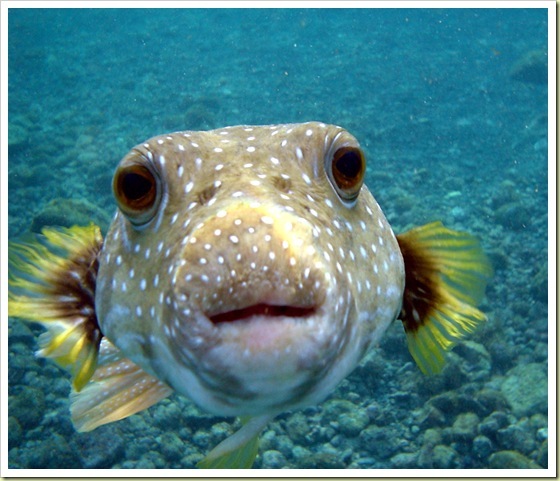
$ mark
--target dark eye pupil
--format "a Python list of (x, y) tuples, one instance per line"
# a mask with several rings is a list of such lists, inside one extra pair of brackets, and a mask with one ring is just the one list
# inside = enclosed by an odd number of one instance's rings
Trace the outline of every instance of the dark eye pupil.
[(133, 225), (138, 226), (144, 225), (152, 219), (156, 212), (161, 198), (161, 185), (159, 178), (149, 166), (139, 162), (118, 167), (113, 180), (113, 191), (120, 210), (128, 219)]
[(329, 178), (337, 193), (343, 200), (353, 202), (358, 196), (362, 186), (365, 172), (365, 159), (363, 153), (358, 147), (350, 146), (342, 146), (336, 150), (330, 160), (331, 164), (327, 167), (327, 171)]
[(359, 154), (354, 151), (347, 151), (340, 156), (336, 161), (336, 169), (344, 176), (350, 179), (354, 178), (360, 174), (362, 166), (361, 167), (362, 162)]
[(122, 189), (124, 196), (130, 200), (136, 200), (140, 199), (145, 196), (149, 193), (152, 187), (152, 182), (148, 179), (143, 176), (136, 173), (127, 173), (123, 175), (122, 184)]

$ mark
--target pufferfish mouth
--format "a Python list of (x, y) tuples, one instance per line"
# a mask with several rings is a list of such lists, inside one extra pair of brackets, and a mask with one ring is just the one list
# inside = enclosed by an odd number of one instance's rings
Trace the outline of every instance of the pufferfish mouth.
[(272, 305), (264, 303), (260, 303), (250, 306), (207, 316), (213, 324), (230, 323), (245, 320), (255, 317), (260, 317), (279, 318), (283, 317), (290, 318), (306, 318), (314, 315), (317, 310), (316, 306), (306, 307), (301, 307), (286, 305)]

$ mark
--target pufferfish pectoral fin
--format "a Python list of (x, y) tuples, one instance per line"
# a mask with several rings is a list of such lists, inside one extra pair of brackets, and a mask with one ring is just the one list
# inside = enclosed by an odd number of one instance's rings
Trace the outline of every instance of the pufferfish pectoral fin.
[(76, 226), (69, 228), (44, 228), (41, 235), (28, 235), (27, 239), (9, 243), (9, 279), (8, 314), (41, 324), (46, 330), (39, 339), (40, 349), (37, 354), (41, 356), (51, 358), (60, 365), (71, 369), (74, 389), (79, 390), (85, 385), (95, 370), (99, 346), (102, 336), (95, 313), (94, 296), (98, 264), (97, 258), (103, 242), (99, 227), (91, 224), (86, 227)]
[(404, 324), (409, 350), (422, 372), (432, 374), (440, 371), (444, 363), (444, 352), (448, 350), (467, 334), (473, 331), (487, 317), (476, 306), (481, 302), (487, 282), (492, 277), (492, 268), (477, 239), (469, 234), (455, 231), (444, 227), (441, 222), (434, 222), (398, 235), (397, 239), (403, 256), (405, 268), (405, 290), (400, 318)]
[(105, 338), (101, 342), (97, 368), (88, 384), (79, 392), (71, 392), (71, 412), (72, 420), (77, 431), (82, 432), (93, 430), (99, 426), (125, 418), (149, 407), (168, 396), (173, 392), (171, 388), (146, 372), (124, 356), (120, 350)]
[(243, 425), (239, 430), (216, 446), (206, 457), (197, 464), (197, 467), (203, 469), (251, 469), (258, 452), (258, 441), (260, 433), (268, 423), (273, 419), (274, 415), (267, 415), (260, 416), (246, 419), (242, 419)]

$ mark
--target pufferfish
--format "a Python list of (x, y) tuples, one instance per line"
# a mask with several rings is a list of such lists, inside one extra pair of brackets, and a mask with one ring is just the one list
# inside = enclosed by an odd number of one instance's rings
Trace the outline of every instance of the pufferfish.
[(77, 431), (87, 431), (141, 411), (176, 391), (213, 414), (242, 417), (243, 427), (208, 453), (198, 467), (251, 467), (258, 452), (258, 436), (269, 421), (282, 412), (322, 402), (355, 367), (396, 318), (402, 320), (411, 355), (424, 373), (436, 373), (442, 368), (445, 352), (487, 317), (477, 308), (492, 270), (478, 240), (468, 234), (450, 230), (437, 221), (396, 236), (365, 182), (366, 158), (357, 140), (342, 127), (311, 122), (300, 124), (228, 127), (209, 131), (182, 131), (154, 137), (133, 148), (118, 165), (112, 183), (118, 209), (104, 240), (98, 227), (46, 228), (33, 241), (10, 244), (9, 314), (44, 325), (38, 354), (70, 368), (72, 374), (71, 415)]

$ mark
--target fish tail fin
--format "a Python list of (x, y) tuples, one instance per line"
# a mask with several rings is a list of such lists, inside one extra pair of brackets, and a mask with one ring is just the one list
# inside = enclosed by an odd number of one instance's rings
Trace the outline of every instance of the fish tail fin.
[(260, 433), (273, 417), (269, 414), (252, 418), (242, 418), (243, 426), (236, 432), (217, 445), (208, 455), (197, 464), (197, 467), (201, 469), (251, 469), (258, 452), (258, 441)]
[(469, 234), (448, 229), (440, 222), (434, 222), (398, 235), (397, 239), (403, 256), (405, 268), (405, 288), (400, 318), (405, 328), (409, 350), (422, 372), (426, 374), (438, 373), (444, 365), (444, 353), (488, 318), (476, 306), (481, 302), (487, 282), (492, 277), (492, 268), (477, 239)]
[(44, 228), (41, 235), (32, 235), (30, 239), (9, 243), (8, 314), (41, 324), (47, 330), (39, 338), (40, 349), (36, 354), (55, 360), (59, 365), (71, 368), (74, 389), (79, 390), (85, 385), (95, 370), (99, 345), (102, 336), (95, 313), (94, 296), (98, 264), (97, 257), (102, 245), (102, 237), (98, 227), (92, 224), (86, 227), (75, 226), (70, 228)]

